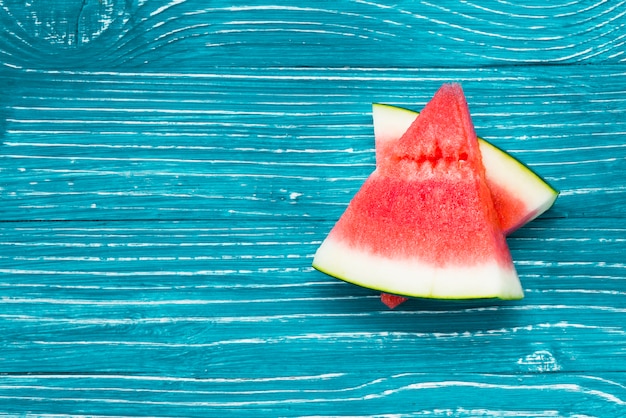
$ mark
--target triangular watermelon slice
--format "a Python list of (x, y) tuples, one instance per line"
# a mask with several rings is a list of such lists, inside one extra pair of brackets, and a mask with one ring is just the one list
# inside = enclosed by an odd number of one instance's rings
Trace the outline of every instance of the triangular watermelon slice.
[[(502, 230), (508, 235), (548, 210), (554, 203), (559, 193), (528, 167), (511, 155), (483, 139), (478, 137), (479, 145), (485, 170), (485, 177), (491, 193)], [(420, 113), (403, 108), (381, 104), (373, 104), (372, 109), (377, 161), (388, 151), (407, 130)]]
[(349, 282), (396, 295), (453, 299), (484, 298), (520, 299), (523, 294), (485, 179), (479, 146), (462, 89), (457, 83), (442, 86), (402, 137), (380, 155), (376, 169), (365, 182), (316, 253), (313, 264), (316, 269)]
[[(506, 152), (479, 137), (478, 140), (485, 169), (485, 176), (503, 232), (508, 235), (548, 210), (553, 204), (558, 196), (558, 191), (551, 186), (524, 164)], [(420, 113), (405, 108), (375, 103), (372, 107), (377, 159), (380, 160), (387, 149), (401, 137), (415, 120)], [(384, 304), (393, 309), (408, 299), (404, 297), (382, 293), (381, 300)]]

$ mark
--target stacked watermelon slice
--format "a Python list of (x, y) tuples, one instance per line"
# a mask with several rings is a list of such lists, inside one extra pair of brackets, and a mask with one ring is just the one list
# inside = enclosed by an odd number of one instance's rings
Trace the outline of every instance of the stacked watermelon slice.
[(382, 291), (382, 301), (392, 308), (410, 297), (457, 299), (482, 298), (521, 299), (523, 292), (506, 241), (505, 236), (538, 216), (552, 206), (559, 193), (512, 156), (476, 136), (462, 87), (457, 84), (444, 84), (420, 113), (376, 103), (373, 108), (377, 166), (350, 203), (316, 253), (313, 264), (316, 269), (348, 282)]

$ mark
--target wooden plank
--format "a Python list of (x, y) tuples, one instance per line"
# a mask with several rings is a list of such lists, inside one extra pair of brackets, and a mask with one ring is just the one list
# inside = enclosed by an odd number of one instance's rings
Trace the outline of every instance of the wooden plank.
[(625, 1), (565, 2), (550, 4), (537, 0), (523, 4), (493, 0), (478, 2), (462, 2), (446, 5), (425, 1), (404, 1), (390, 4), (374, 1), (320, 1), (306, 5), (293, 0), (276, 3), (254, 0), (238, 6), (226, 1), (131, 1), (102, 0), (98, 2), (78, 2), (56, 0), (31, 2), (3, 1), (0, 13), (3, 40), (0, 44), (0, 56), (5, 63), (18, 67), (61, 68), (107, 68), (123, 66), (127, 68), (180, 68), (181, 64), (187, 69), (220, 66), (253, 67), (259, 68), (293, 66), (334, 67), (353, 66), (376, 67), (447, 67), (521, 64), (604, 63), (622, 63), (624, 59)]
[(248, 72), (244, 69), (195, 74), (12, 72), (2, 79), (10, 89), (2, 157), (4, 203), (0, 216), (3, 220), (30, 219), (186, 219), (304, 217), (312, 219), (336, 218), (374, 166), (371, 102), (385, 102), (419, 109), (442, 82), (461, 81), (465, 87), (479, 134), (517, 156), (563, 192), (552, 213), (561, 216), (623, 216), (624, 188), (621, 174), (626, 164), (624, 129), (626, 74), (618, 68), (608, 71), (602, 67), (573, 67), (564, 81), (559, 66), (541, 69), (523, 67), (491, 70), (333, 70), (289, 69), (276, 74), (273, 70)]
[[(454, 371), (472, 373), (545, 372), (624, 372), (626, 366), (618, 359), (625, 346), (622, 249), (625, 229), (616, 228), (612, 220), (588, 220), (584, 229), (578, 220), (539, 220), (515, 234), (509, 242), (528, 297), (519, 302), (473, 302), (409, 301), (399, 311), (389, 311), (380, 303), (376, 293), (331, 279), (310, 269), (311, 256), (330, 224), (313, 223), (254, 223), (229, 226), (223, 223), (121, 222), (102, 223), (80, 222), (3, 224), (0, 281), (2, 300), (3, 355), (12, 361), (3, 364), (3, 372), (53, 372), (161, 373), (182, 377), (191, 371), (210, 376), (250, 376), (269, 377), (276, 368), (310, 374), (365, 372), (373, 368), (393, 374), (406, 371), (408, 355), (412, 370), (436, 373), (453, 357)], [(532, 359), (540, 352), (549, 357), (551, 365), (537, 366)], [(386, 354), (376, 360), (371, 355), (379, 349)]]
[(197, 417), (225, 415), (249, 417), (262, 415), (316, 417), (364, 416), (500, 416), (548, 417), (569, 415), (573, 411), (580, 416), (620, 416), (624, 407), (624, 376), (608, 373), (600, 376), (551, 374), (547, 375), (528, 374), (500, 375), (408, 372), (391, 375), (373, 371), (365, 374), (329, 374), (266, 378), (233, 378), (226, 376), (215, 378), (188, 377), (183, 378), (148, 375), (70, 375), (44, 374), (5, 376), (0, 379), (0, 398), (7, 401), (6, 411), (17, 413), (27, 410), (35, 414), (44, 414), (52, 410), (64, 411), (64, 416), (85, 416), (95, 410), (106, 411), (105, 415), (128, 416), (130, 410), (136, 416), (184, 416)]

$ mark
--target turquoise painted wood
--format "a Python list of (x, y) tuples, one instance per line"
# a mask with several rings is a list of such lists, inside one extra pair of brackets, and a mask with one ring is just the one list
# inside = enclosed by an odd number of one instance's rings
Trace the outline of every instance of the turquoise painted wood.
[[(425, 416), (626, 417), (626, 62), (626, 1), (511, 2), (345, 1), (308, 2), (254, 0), (237, 5), (222, 1), (0, 0), (0, 416), (223, 416), (410, 417)], [(372, 101), (420, 109), (443, 82), (463, 84), (478, 134), (517, 156), (562, 192), (553, 209), (507, 239), (527, 296), (517, 302), (410, 300), (395, 310), (386, 309), (374, 292), (335, 280), (311, 269), (312, 254), (374, 166)]]

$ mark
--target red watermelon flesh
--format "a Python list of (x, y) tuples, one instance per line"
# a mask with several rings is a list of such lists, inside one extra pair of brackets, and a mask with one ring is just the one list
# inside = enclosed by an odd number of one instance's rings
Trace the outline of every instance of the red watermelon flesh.
[(465, 98), (459, 84), (443, 85), (404, 135), (396, 142), (358, 192), (316, 253), (313, 266), (319, 270), (349, 282), (395, 295), (441, 298), (475, 298), (498, 297), (505, 299), (521, 298), (523, 294), (484, 177), (481, 155)]
[[(489, 187), (502, 230), (508, 235), (546, 211), (552, 206), (559, 193), (529, 168), (510, 154), (481, 138), (477, 138), (485, 171), (485, 178)], [(388, 105), (373, 104), (373, 115), (376, 149), (376, 157), (378, 162), (383, 161), (394, 145), (418, 116), (419, 113), (406, 109)]]
[(391, 309), (393, 309), (408, 300), (408, 298), (401, 296), (384, 293), (382, 293), (381, 296), (381, 301)]

